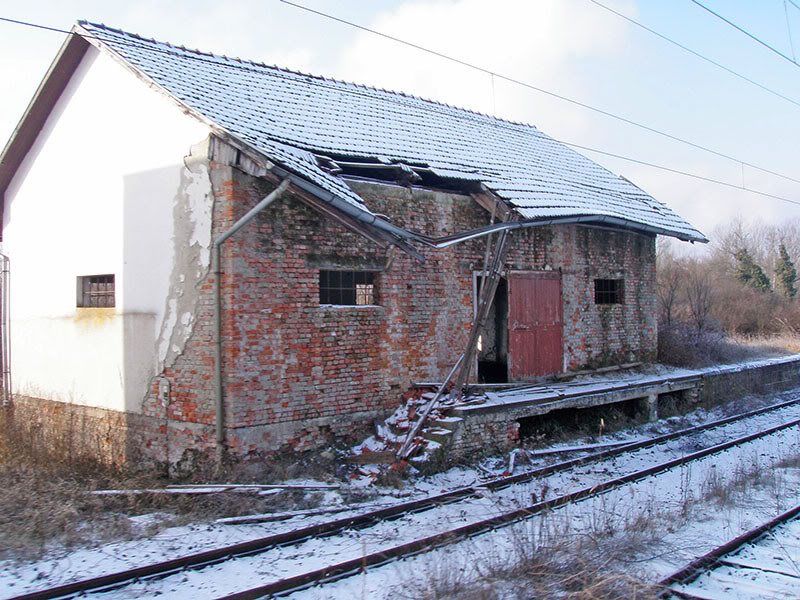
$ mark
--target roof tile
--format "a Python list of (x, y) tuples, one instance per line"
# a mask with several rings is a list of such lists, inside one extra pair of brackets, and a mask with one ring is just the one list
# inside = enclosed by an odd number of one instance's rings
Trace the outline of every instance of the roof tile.
[(362, 210), (369, 211), (344, 180), (321, 169), (312, 153), (424, 165), (446, 178), (480, 181), (515, 207), (525, 219), (581, 215), (616, 218), (686, 240), (707, 241), (702, 234), (666, 206), (627, 181), (529, 125), (515, 123), (420, 98), (172, 46), (107, 27), (81, 21), (88, 39), (100, 42), (192, 110), (286, 168)]

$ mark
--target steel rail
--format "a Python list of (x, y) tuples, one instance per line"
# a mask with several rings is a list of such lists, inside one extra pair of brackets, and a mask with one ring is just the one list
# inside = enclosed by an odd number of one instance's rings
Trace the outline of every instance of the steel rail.
[(660, 581), (658, 585), (666, 588), (659, 595), (660, 599), (672, 595), (685, 598), (696, 598), (690, 594), (669, 588), (673, 585), (679, 583), (683, 584), (691, 582), (705, 572), (709, 571), (720, 563), (724, 556), (736, 550), (745, 544), (754, 542), (765, 533), (795, 518), (800, 516), (800, 504), (765, 523), (730, 540), (691, 562), (679, 570)]
[(421, 512), (479, 495), (481, 489), (498, 490), (580, 466), (664, 443), (682, 437), (724, 426), (734, 422), (796, 405), (800, 400), (791, 400), (700, 425), (550, 465), (516, 475), (502, 477), (478, 486), (471, 486), (361, 514), (331, 521), (203, 552), (70, 583), (13, 597), (6, 600), (50, 600), (68, 598), (94, 591), (106, 591), (123, 586), (132, 581), (149, 578), (161, 578), (186, 569), (198, 569), (238, 557), (264, 552), (276, 547), (298, 544), (310, 538), (329, 536), (348, 529), (363, 529), (382, 521), (395, 520), (411, 513)]
[(792, 421), (696, 452), (649, 468), (616, 478), (549, 500), (538, 502), (533, 505), (431, 536), (313, 571), (220, 597), (215, 600), (251, 600), (284, 596), (307, 588), (332, 582), (366, 571), (370, 567), (376, 567), (393, 561), (423, 553), (445, 546), (525, 520), (537, 514), (598, 495), (630, 483), (656, 475), (683, 465), (795, 426), (800, 425), (800, 418)]

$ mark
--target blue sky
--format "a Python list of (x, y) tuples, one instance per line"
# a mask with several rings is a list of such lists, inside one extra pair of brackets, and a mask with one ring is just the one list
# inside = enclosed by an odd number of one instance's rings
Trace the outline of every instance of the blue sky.
[[(304, 4), (340, 16), (663, 130), (744, 160), (800, 179), (800, 108), (743, 82), (629, 24), (586, 0), (527, 0), (352, 1), (300, 0)], [(271, 0), (128, 2), (77, 0), (15, 2), (0, 0), (0, 16), (67, 29), (78, 19), (84, 18), (186, 46), (399, 90), (532, 124), (557, 138), (755, 188), (800, 201), (800, 185), (688, 147), (520, 87), (491, 77)], [(743, 74), (800, 102), (800, 68), (773, 54), (687, 0), (599, 0), (609, 6)], [(800, 217), (800, 206), (706, 183), (608, 157), (586, 154), (621, 174), (679, 212), (708, 235), (733, 217), (777, 223)], [(63, 40), (63, 35), (0, 22), (0, 138), (7, 139)], [(709, 6), (791, 57), (784, 0), (702, 0)], [(795, 52), (800, 53), (800, 9), (787, 5)]]

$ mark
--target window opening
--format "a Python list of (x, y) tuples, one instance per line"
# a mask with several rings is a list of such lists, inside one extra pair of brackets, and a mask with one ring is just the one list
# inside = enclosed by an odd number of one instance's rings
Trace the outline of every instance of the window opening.
[(375, 284), (375, 273), (367, 271), (340, 271), (320, 270), (319, 275), (319, 304), (346, 305), (372, 305), (376, 303)]
[(621, 304), (623, 300), (624, 279), (595, 279), (595, 304)]
[(115, 277), (112, 273), (106, 275), (78, 276), (77, 281), (78, 294), (77, 303), (78, 307), (115, 307)]

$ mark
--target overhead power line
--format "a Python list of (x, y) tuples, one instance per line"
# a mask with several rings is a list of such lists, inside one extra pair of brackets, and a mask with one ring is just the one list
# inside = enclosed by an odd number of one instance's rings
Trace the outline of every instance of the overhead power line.
[(586, 151), (592, 152), (653, 168), (676, 174), (693, 178), (703, 181), (720, 185), (741, 191), (745, 191), (751, 193), (797, 205), (800, 205), (800, 201), (795, 200), (746, 187), (742, 185), (738, 185), (697, 174), (637, 159), (632, 158), (617, 154), (574, 143), (557, 140), (568, 146)]
[(794, 0), (788, 0), (789, 3), (799, 10), (800, 10), (800, 4), (799, 4)]
[(752, 39), (758, 43), (791, 63), (795, 66), (800, 67), (797, 62), (790, 57), (780, 51), (762, 40), (723, 16), (709, 8), (697, 0), (689, 0), (698, 6)]
[[(719, 185), (797, 205), (800, 205), (800, 201), (719, 180), (698, 174), (680, 170), (592, 147), (551, 138), (555, 141), (564, 145), (637, 164)], [(436, 114), (443, 115), (511, 131), (517, 132), (521, 125), (465, 110), (453, 111), (452, 107), (434, 102), (422, 105), (416, 102), (415, 108)], [(156, 48), (145, 42), (117, 40), (114, 43), (158, 54), (164, 54), (183, 59), (219, 65), (217, 56), (209, 54), (187, 54), (190, 50), (178, 47)], [(79, 36), (106, 44), (105, 40), (101, 37), (0, 17), (0, 21), (4, 21), (45, 30)], [(258, 63), (244, 61), (235, 63), (229, 62), (224, 63), (226, 68), (254, 73), (261, 73), (262, 69), (257, 67)], [(355, 85), (352, 89), (338, 88), (343, 93), (374, 100), (376, 96), (368, 91), (372, 88)], [(416, 98), (398, 94), (394, 97), (389, 95), (376, 97), (382, 101), (406, 107)], [(304, 83), (324, 88), (330, 86), (324, 79), (307, 79)], [(288, 78), (291, 74), (277, 69), (276, 75)], [(268, 67), (262, 63), (260, 67)]]
[(71, 31), (58, 28), (50, 27), (42, 25), (24, 21), (22, 21), (4, 17), (0, 17), (0, 20), (11, 23), (45, 30), (53, 32), (71, 34)]
[(788, 7), (787, 0), (783, 2), (786, 21), (788, 37), (792, 54), (792, 58), (795, 63), (796, 61), (796, 56), (794, 48), (793, 35), (792, 36), (791, 24), (788, 12)]
[(597, 0), (587, 0), (611, 13), (612, 13), (638, 27), (687, 52), (741, 79), (763, 90), (795, 105), (800, 107), (800, 102), (784, 95), (718, 62), (684, 45), (661, 33), (639, 22), (628, 16), (613, 9)]
[(468, 62), (390, 35), (288, 0), (279, 0), (283, 3), (378, 36), (444, 59), (509, 82), (541, 93), (608, 117), (706, 152), (796, 183), (800, 183), (800, 179), (757, 165), (647, 125), (608, 111), (514, 78)]

